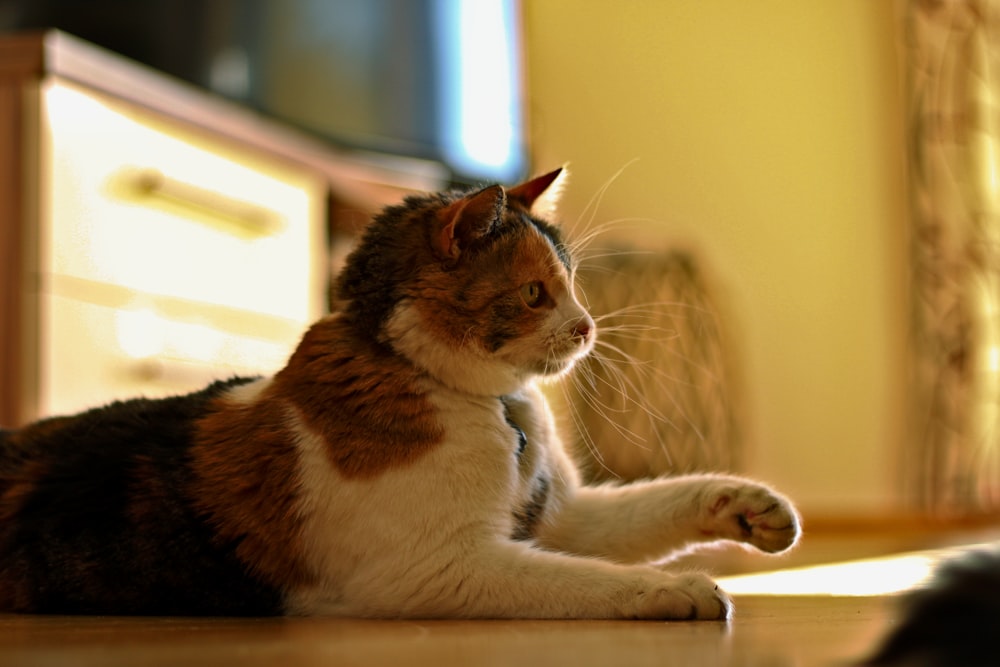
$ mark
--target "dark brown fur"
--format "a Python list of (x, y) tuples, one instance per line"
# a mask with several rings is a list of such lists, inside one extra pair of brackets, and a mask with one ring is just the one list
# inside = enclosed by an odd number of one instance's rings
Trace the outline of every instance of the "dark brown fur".
[(47, 421), (3, 437), (0, 455), (0, 608), (9, 611), (141, 614), (266, 614), (280, 612), (279, 591), (253, 574), (236, 553), (243, 536), (219, 536), (207, 516), (194, 509), (200, 483), (188, 456), (200, 421), (208, 415), (212, 401), (224, 391), (249, 380), (231, 380), (188, 396), (152, 401), (141, 399), (113, 404), (71, 417)]

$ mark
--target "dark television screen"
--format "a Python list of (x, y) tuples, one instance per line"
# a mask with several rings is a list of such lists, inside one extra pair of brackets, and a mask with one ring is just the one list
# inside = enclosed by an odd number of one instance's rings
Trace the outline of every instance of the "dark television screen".
[(525, 160), (520, 114), (519, 36), (515, 0), (0, 0), (0, 31), (55, 27), (236, 101), (343, 147), (435, 160), (446, 166), (457, 181), (494, 180), (511, 181), (524, 174)]

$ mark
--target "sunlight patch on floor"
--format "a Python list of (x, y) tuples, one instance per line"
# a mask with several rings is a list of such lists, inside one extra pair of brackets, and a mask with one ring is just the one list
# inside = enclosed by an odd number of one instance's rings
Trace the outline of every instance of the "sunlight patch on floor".
[(919, 586), (929, 578), (935, 566), (943, 559), (965, 550), (943, 549), (899, 554), (891, 556), (796, 568), (760, 573), (717, 578), (719, 586), (731, 594), (754, 595), (814, 595), (871, 596), (897, 593)]

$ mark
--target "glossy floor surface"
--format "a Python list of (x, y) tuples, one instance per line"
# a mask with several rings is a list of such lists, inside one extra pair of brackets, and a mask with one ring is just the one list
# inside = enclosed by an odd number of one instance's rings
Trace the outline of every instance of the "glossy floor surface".
[(731, 622), (476, 621), (405, 622), (316, 619), (145, 619), (0, 616), (0, 665), (20, 666), (229, 665), (339, 666), (356, 665), (509, 665), (520, 667), (531, 665), (725, 665), (783, 667), (822, 665), (846, 665), (865, 655), (894, 617), (894, 603), (885, 597), (751, 596), (736, 598), (737, 611)]

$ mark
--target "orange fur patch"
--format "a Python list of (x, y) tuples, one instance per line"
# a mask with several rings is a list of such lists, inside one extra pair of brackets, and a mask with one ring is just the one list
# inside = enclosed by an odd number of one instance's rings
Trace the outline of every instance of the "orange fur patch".
[(306, 334), (284, 370), (275, 376), (274, 390), (297, 408), (305, 426), (324, 439), (331, 462), (342, 475), (354, 478), (372, 477), (390, 468), (408, 465), (443, 439), (443, 430), (437, 421), (436, 412), (425, 395), (417, 388), (421, 373), (408, 362), (370, 338), (362, 338), (341, 317), (331, 317), (317, 323)]
[(288, 412), (283, 402), (268, 391), (255, 403), (235, 403), (223, 397), (216, 399), (209, 415), (198, 422), (194, 445), (191, 450), (191, 466), (196, 478), (191, 493), (195, 506), (209, 516), (221, 543), (236, 543), (236, 555), (268, 584), (286, 590), (295, 586), (308, 585), (313, 580), (299, 556), (303, 550), (297, 499), (298, 487), (298, 453), (294, 438), (287, 426)]
[(517, 247), (514, 258), (512, 272), (514, 281), (519, 285), (534, 280), (539, 280), (544, 283), (548, 292), (554, 295), (562, 293), (569, 280), (568, 272), (561, 262), (552, 245), (540, 232), (532, 228), (527, 236)]

